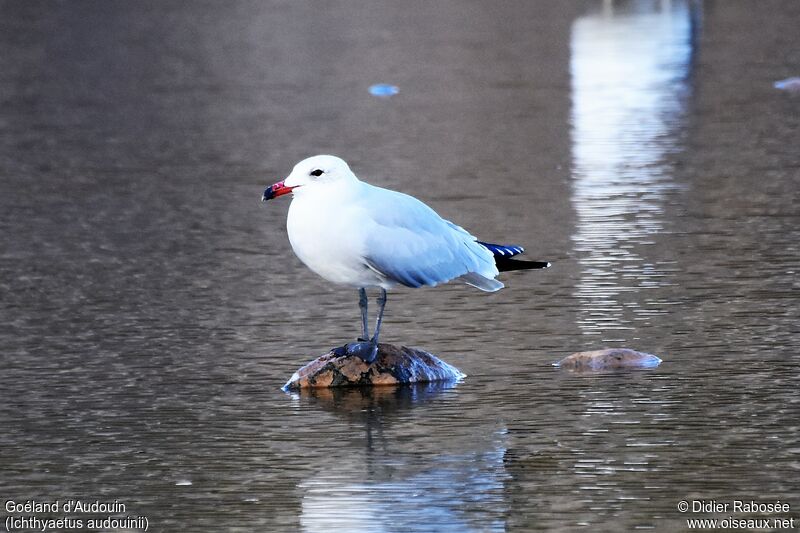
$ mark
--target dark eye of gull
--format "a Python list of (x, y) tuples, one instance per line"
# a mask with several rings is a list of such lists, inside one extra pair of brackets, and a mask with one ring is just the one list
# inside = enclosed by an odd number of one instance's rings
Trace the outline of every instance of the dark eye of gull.
[(311, 170), (310, 175), (313, 176), (318, 177), (322, 175), (323, 174), (323, 170), (319, 169), (316, 169), (312, 171)]

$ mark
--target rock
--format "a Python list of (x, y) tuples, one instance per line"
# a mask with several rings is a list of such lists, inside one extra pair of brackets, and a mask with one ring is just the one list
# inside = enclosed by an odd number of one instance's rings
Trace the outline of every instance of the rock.
[(458, 370), (432, 354), (421, 350), (380, 343), (377, 358), (369, 365), (357, 356), (338, 356), (332, 350), (309, 363), (297, 371), (284, 386), (283, 391), (313, 388), (389, 385), (443, 381), (456, 381), (466, 376)]
[(566, 357), (553, 365), (563, 369), (574, 371), (583, 371), (610, 370), (628, 368), (652, 368), (658, 366), (662, 361), (658, 356), (625, 348), (611, 348), (601, 350), (578, 352)]

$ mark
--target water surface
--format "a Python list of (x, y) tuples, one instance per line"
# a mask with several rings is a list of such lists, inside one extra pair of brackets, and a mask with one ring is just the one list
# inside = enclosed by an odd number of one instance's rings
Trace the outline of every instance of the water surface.
[[(159, 531), (345, 531), (676, 530), (685, 526), (676, 503), (693, 499), (785, 501), (800, 510), (798, 414), (800, 206), (799, 99), (772, 84), (800, 72), (799, 4), (786, 0), (764, 9), (752, 2), (529, 2), (359, 3), (340, 0), (323, 8), (307, 2), (1, 2), (0, 9), (0, 336), (2, 383), (0, 387), (0, 493), (4, 500), (117, 499)], [(297, 160), (316, 153), (340, 154), (366, 180), (416, 195), (485, 240), (523, 244), (532, 258), (553, 261), (553, 269), (504, 275), (507, 289), (490, 295), (462, 286), (390, 293), (383, 340), (426, 348), (469, 375), (458, 386), (290, 395), (279, 389), (296, 368), (358, 332), (357, 294), (316, 279), (292, 254), (284, 231), (287, 201), (260, 205), (262, 188), (285, 176)], [(549, 365), (573, 351), (621, 345), (658, 354), (665, 362), (655, 370), (593, 375), (569, 375)], [(403, 88), (389, 100), (372, 97), (368, 88), (379, 81)]]

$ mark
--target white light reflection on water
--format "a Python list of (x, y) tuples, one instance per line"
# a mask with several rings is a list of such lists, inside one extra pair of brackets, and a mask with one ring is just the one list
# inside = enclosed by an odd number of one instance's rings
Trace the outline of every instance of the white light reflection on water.
[(508, 510), (503, 498), (505, 474), (503, 467), (504, 447), (491, 450), (434, 457), (429, 466), (421, 471), (413, 459), (384, 459), (380, 467), (373, 470), (384, 471), (375, 481), (376, 472), (361, 472), (359, 476), (348, 467), (333, 461), (327, 470), (300, 483), (298, 488), (303, 494), (300, 522), (304, 531), (346, 530), (351, 531), (403, 531), (420, 530), (420, 524), (436, 524), (437, 530), (468, 531), (477, 523), (482, 531), (505, 531), (504, 513)]
[(668, 264), (651, 262), (639, 253), (639, 247), (653, 243), (654, 236), (663, 230), (664, 196), (676, 187), (663, 160), (665, 155), (679, 148), (676, 127), (682, 113), (683, 95), (691, 58), (691, 33), (690, 8), (686, 2), (605, 2), (603, 10), (580, 17), (573, 23), (571, 39), (573, 169), (574, 181), (571, 201), (577, 213), (577, 228), (572, 240), (583, 271), (575, 293), (581, 303), (579, 326), (584, 334), (601, 335), (606, 342), (630, 340), (631, 320), (642, 320), (664, 312), (663, 302), (655, 309), (647, 307), (637, 294), (644, 289), (660, 286), (667, 282)]

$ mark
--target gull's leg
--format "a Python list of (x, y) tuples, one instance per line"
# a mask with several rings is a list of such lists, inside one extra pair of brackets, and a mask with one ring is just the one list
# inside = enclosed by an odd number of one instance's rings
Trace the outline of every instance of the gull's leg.
[(360, 341), (365, 341), (369, 340), (368, 321), (368, 299), (367, 294), (365, 288), (359, 288), (359, 306), (361, 311), (362, 327), (362, 335), (357, 339)]
[(385, 307), (387, 300), (387, 292), (385, 289), (381, 289), (381, 293), (377, 300), (379, 307), (379, 311), (376, 322), (375, 333), (371, 340), (372, 344), (373, 342), (377, 348), (379, 334), (383, 316)]
[[(379, 307), (379, 311), (376, 323), (375, 334), (370, 341), (363, 341), (359, 338), (359, 342), (347, 344), (344, 348), (344, 354), (349, 355), (354, 355), (359, 357), (368, 364), (371, 364), (377, 357), (379, 347), (378, 340), (383, 315), (387, 298), (387, 293), (385, 289), (381, 289), (381, 293), (377, 300)], [(362, 315), (364, 318), (364, 330), (366, 333), (366, 315)], [(340, 352), (338, 355), (342, 355)]]
[[(362, 318), (362, 335), (357, 342), (349, 343), (342, 348), (338, 348), (333, 352), (339, 355), (356, 356), (360, 358), (368, 364), (372, 363), (376, 358), (378, 349), (376, 328), (376, 336), (369, 340), (367, 307), (368, 307), (368, 300), (365, 288), (359, 288), (359, 306), (361, 310)], [(377, 300), (381, 304), (380, 311), (380, 315), (376, 327), (379, 329), (386, 298), (386, 291), (383, 289), (382, 296)]]

